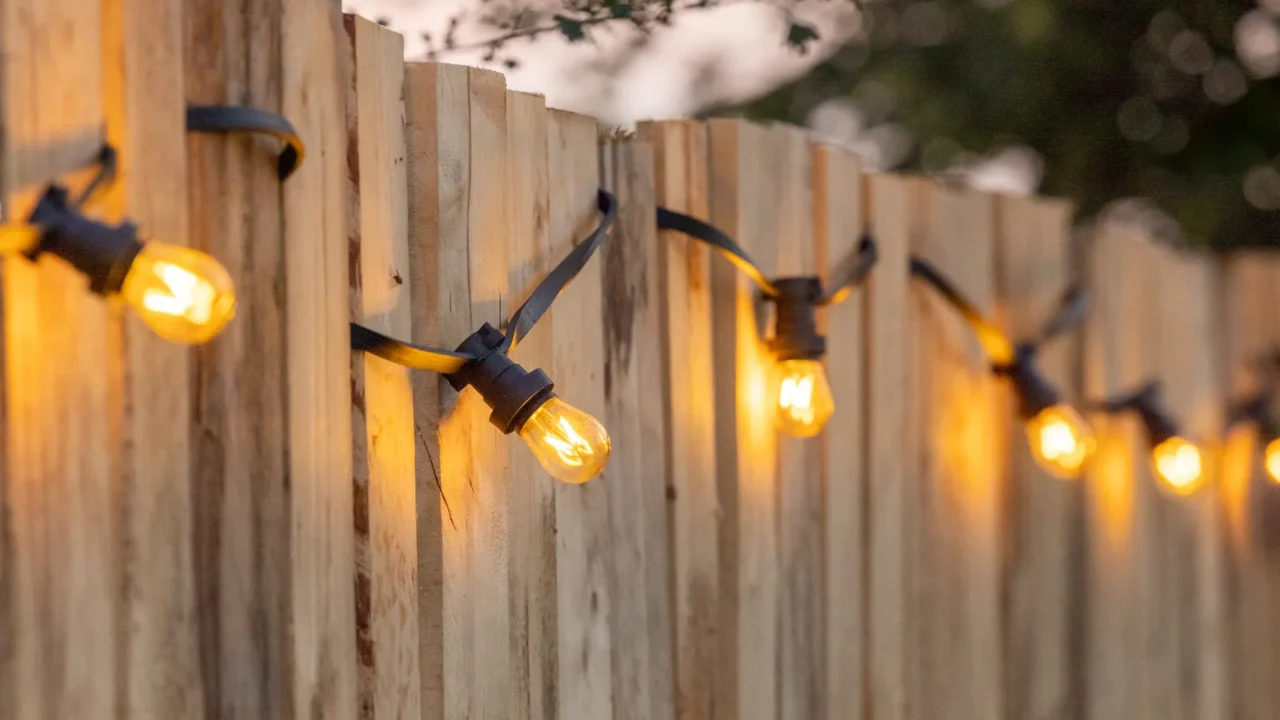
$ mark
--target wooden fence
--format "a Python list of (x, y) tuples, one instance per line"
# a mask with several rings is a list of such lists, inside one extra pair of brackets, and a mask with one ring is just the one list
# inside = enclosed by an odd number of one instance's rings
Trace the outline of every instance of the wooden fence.
[[(56, 259), (4, 259), (0, 359), (0, 719), (88, 718), (757, 719), (1266, 720), (1280, 709), (1280, 488), (1263, 479), (1254, 430), (1224, 428), (1226, 402), (1253, 389), (1252, 361), (1280, 342), (1280, 256), (1182, 256), (1129, 229), (1102, 228), (1076, 247), (1067, 204), (954, 190), (922, 179), (863, 173), (855, 155), (811, 142), (800, 129), (727, 120), (644, 123), (634, 136), (602, 135), (596, 122), (506, 89), (501, 74), (402, 60), (402, 38), (318, 0), (0, 0), (0, 182), (8, 220), (24, 217), (41, 185), (82, 164), (106, 138), (121, 151), (124, 177), (104, 206), (107, 217), (136, 219), (154, 237), (207, 250), (228, 266), (238, 286), (239, 316), (212, 344), (191, 350), (166, 343)], [(907, 277), (909, 253), (934, 262), (1014, 337), (1033, 333), (1076, 274), (1087, 277), (1096, 301), (1084, 330), (1057, 341), (1042, 360), (1047, 374), (1077, 402), (1163, 378), (1175, 414), (1209, 447), (1211, 486), (1191, 498), (1173, 499), (1153, 484), (1141, 427), (1131, 418), (1092, 417), (1100, 441), (1091, 472), (1077, 483), (1051, 479), (1032, 463), (1009, 394), (954, 311)], [(349, 320), (423, 344), (451, 347), (485, 321), (497, 324), (596, 221), (595, 191), (601, 184), (617, 194), (622, 214), (610, 241), (515, 353), (522, 365), (547, 369), (561, 396), (605, 421), (615, 448), (604, 476), (582, 487), (554, 484), (516, 437), (498, 434), (476, 394), (347, 348)], [(767, 391), (770, 362), (757, 337), (751, 287), (725, 262), (688, 238), (655, 230), (657, 204), (707, 219), (741, 241), (768, 274), (827, 274), (872, 226), (882, 255), (866, 286), (822, 314), (836, 413), (820, 439), (777, 437)], [(184, 103), (248, 104), (285, 114), (308, 143), (308, 158), (282, 186), (264, 140), (184, 134)]]

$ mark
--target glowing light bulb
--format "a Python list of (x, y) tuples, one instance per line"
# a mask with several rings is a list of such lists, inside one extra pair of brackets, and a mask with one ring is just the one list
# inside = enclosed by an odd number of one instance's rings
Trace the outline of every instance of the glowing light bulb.
[(1173, 436), (1158, 444), (1152, 451), (1152, 463), (1155, 473), (1165, 488), (1179, 495), (1189, 495), (1201, 486), (1204, 478), (1202, 454), (1199, 448), (1194, 444), (1181, 437)]
[(1280, 438), (1269, 442), (1264, 451), (1264, 465), (1268, 476), (1273, 483), (1280, 484)]
[(1092, 430), (1080, 415), (1068, 405), (1058, 404), (1044, 409), (1026, 422), (1026, 430), (1031, 451), (1036, 462), (1049, 473), (1059, 478), (1070, 479), (1078, 477), (1094, 448), (1095, 443)]
[(176, 343), (195, 344), (209, 341), (233, 318), (235, 309), (234, 285), (226, 269), (208, 254), (193, 249), (161, 243), (147, 243), (134, 260), (124, 280), (121, 293), (143, 321), (159, 336)]
[(524, 439), (543, 468), (554, 478), (565, 483), (578, 484), (584, 483), (602, 472), (610, 456), (611, 444), (607, 432), (594, 417), (553, 396), (532, 414), (520, 431), (520, 435)]
[(788, 360), (780, 363), (779, 368), (780, 381), (778, 388), (778, 424), (781, 432), (798, 437), (812, 437), (817, 435), (834, 412), (834, 400), (822, 364), (815, 360)]

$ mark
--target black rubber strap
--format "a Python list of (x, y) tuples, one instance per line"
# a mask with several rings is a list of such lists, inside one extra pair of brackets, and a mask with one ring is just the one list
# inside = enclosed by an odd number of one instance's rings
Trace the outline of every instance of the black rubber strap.
[(716, 249), (756, 283), (762, 293), (769, 298), (776, 297), (778, 293), (774, 285), (758, 268), (745, 250), (730, 237), (714, 226), (687, 215), (662, 208), (657, 208), (657, 221), (659, 230), (674, 230), (694, 238)]
[(305, 156), (305, 147), (291, 123), (280, 115), (251, 107), (223, 106), (188, 106), (186, 117), (187, 131), (192, 132), (217, 133), (235, 133), (246, 132), (267, 134), (283, 140), (287, 145), (278, 158), (278, 175), (281, 180), (287, 179), (301, 164)]
[[(504, 339), (495, 350), (505, 354), (511, 352), (546, 312), (561, 292), (585, 266), (592, 256), (604, 242), (617, 215), (617, 202), (608, 191), (600, 190), (597, 196), (597, 207), (603, 216), (599, 225), (560, 262), (533, 291), (528, 298), (513, 314), (507, 324)], [(351, 349), (367, 352), (407, 367), (445, 374), (456, 373), (468, 363), (480, 358), (471, 354), (431, 349), (399, 341), (353, 322), (351, 328)]]
[(118, 160), (117, 151), (110, 144), (104, 144), (96, 159), (97, 171), (71, 203), (71, 207), (77, 210), (81, 210), (100, 193), (104, 192), (113, 186), (118, 177)]
[(821, 306), (840, 303), (860, 284), (875, 265), (878, 259), (878, 248), (871, 234), (867, 232), (862, 237), (856, 252), (846, 260), (844, 266), (836, 269), (824, 295), (816, 303)]

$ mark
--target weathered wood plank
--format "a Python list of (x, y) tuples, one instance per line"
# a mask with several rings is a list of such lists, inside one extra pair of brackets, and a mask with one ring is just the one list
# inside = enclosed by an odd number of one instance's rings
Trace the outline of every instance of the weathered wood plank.
[[(57, 259), (47, 257), (34, 264), (19, 258), (5, 258), (3, 272), (4, 415), (3, 463), (0, 467), (0, 622), (0, 692), (7, 700), (0, 709), (0, 717), (24, 720), (48, 717), (109, 718), (121, 700), (121, 675), (103, 671), (124, 661), (117, 648), (124, 608), (119, 586), (122, 530), (119, 517), (122, 452), (118, 428), (122, 398), (118, 320), (101, 298), (86, 292), (83, 277)], [(100, 1), (62, 0), (39, 3), (0, 1), (0, 123), (6, 129), (0, 141), (0, 188), (6, 221), (25, 219), (46, 183), (92, 159), (103, 138), (102, 14)]]
[[(1280, 648), (1273, 639), (1280, 636), (1280, 559), (1275, 532), (1280, 514), (1280, 490), (1267, 478), (1262, 463), (1262, 451), (1268, 439), (1258, 435), (1255, 428), (1240, 425), (1231, 433), (1225, 451), (1222, 482), (1225, 553), (1227, 628), (1229, 663), (1227, 671), (1230, 697), (1229, 717), (1238, 720), (1260, 720), (1271, 716), (1280, 702), (1280, 685), (1274, 681), (1280, 669)], [(1227, 319), (1222, 338), (1227, 396), (1239, 400), (1257, 389), (1259, 361), (1280, 344), (1280, 319), (1274, 309), (1280, 304), (1280, 261), (1268, 253), (1242, 253), (1227, 260), (1221, 284), (1223, 315)]]
[(610, 633), (621, 641), (613, 643), (612, 665), (615, 720), (674, 719), (673, 679), (666, 511), (664, 425), (666, 397), (655, 390), (662, 387), (662, 346), (652, 341), (659, 336), (658, 240), (655, 222), (654, 168), (653, 145), (638, 139), (613, 139), (602, 148), (604, 183), (617, 197), (621, 213), (609, 242), (600, 250), (603, 296), (605, 423), (613, 440), (610, 464), (603, 478), (608, 496), (612, 547)]
[[(507, 439), (511, 466), (511, 510), (512, 674), (516, 697), (512, 717), (548, 720), (558, 718), (558, 691), (555, 482), (539, 465), (524, 443), (514, 435)], [(509, 282), (514, 302), (522, 302), (558, 260), (551, 253), (548, 235), (549, 201), (547, 113), (543, 97), (510, 91), (507, 96), (509, 184)], [(519, 343), (518, 360), (525, 368), (550, 367), (553, 358), (551, 322), (555, 322), (551, 312)]]
[[(406, 130), (409, 252), (413, 334), (414, 343), (430, 347), (454, 347), (472, 332), (469, 273), (456, 271), (467, 264), (470, 184), (470, 81), (466, 67), (412, 62), (406, 66)], [(433, 373), (419, 372), (412, 375), (416, 434), (421, 452), (416, 454), (419, 579), (419, 645), (424, 719), (445, 717), (446, 697), (465, 708), (470, 691), (469, 673), (448, 673), (447, 668), (470, 669), (473, 657), (471, 644), (465, 640), (470, 627), (465, 601), (457, 603), (451, 593), (464, 591), (467, 586), (465, 555), (451, 549), (446, 567), (445, 545), (466, 539), (468, 496), (459, 496), (457, 488), (464, 486), (470, 473), (470, 452), (466, 440), (469, 420), (463, 412), (450, 414), (458, 395), (443, 378)]]
[[(609, 583), (611, 556), (607, 480), (598, 479), (581, 485), (556, 484), (559, 667), (561, 717), (608, 718), (613, 716), (612, 671), (612, 638), (608, 621), (612, 605)], [(549, 238), (553, 263), (564, 256), (599, 220), (594, 204), (600, 178), (597, 124), (592, 118), (551, 110), (548, 119), (548, 163), (550, 183), (550, 206)], [(581, 331), (585, 328), (602, 327), (603, 294), (600, 273), (587, 268), (561, 294), (552, 310), (553, 366), (557, 393), (563, 400), (599, 418), (605, 417), (604, 374), (604, 343), (600, 335)]]
[[(722, 653), (727, 691), (733, 693), (732, 704), (723, 709), (727, 717), (772, 718), (778, 714), (778, 646), (779, 620), (777, 534), (777, 444), (774, 426), (775, 412), (770, 395), (772, 359), (758, 337), (753, 285), (729, 263), (716, 262), (712, 271), (715, 365), (716, 369), (717, 459), (721, 505), (722, 618), (727, 625)], [(776, 265), (775, 240), (770, 234), (779, 206), (778, 187), (769, 181), (780, 158), (770, 145), (765, 128), (734, 120), (710, 122), (711, 178), (710, 211), (712, 223), (736, 239), (756, 259), (765, 275), (771, 275)]]
[(867, 418), (876, 418), (869, 428), (867, 452), (868, 624), (868, 715), (875, 720), (900, 720), (914, 716), (907, 700), (910, 678), (907, 619), (913, 616), (914, 602), (907, 592), (910, 550), (906, 527), (909, 474), (901, 461), (913, 452), (908, 433), (909, 316), (905, 268), (910, 241), (912, 180), (886, 176), (870, 176), (868, 213), (881, 251), (877, 270), (869, 279), (866, 292)]
[[(718, 260), (703, 244), (671, 231), (658, 236), (658, 268), (663, 324), (660, 335), (665, 345), (667, 471), (675, 670), (676, 711), (680, 720), (710, 720), (724, 704), (723, 687), (717, 684), (718, 635), (725, 623), (718, 613), (719, 594), (718, 543), (719, 506), (716, 482), (714, 370), (712, 351), (710, 263)], [(640, 136), (654, 143), (657, 205), (705, 219), (708, 215), (708, 150), (706, 126), (690, 120), (640, 125)]]
[[(1004, 400), (1006, 469), (1004, 484), (1005, 544), (1005, 708), (1008, 716), (1054, 720), (1077, 717), (1084, 706), (1083, 667), (1078, 661), (1084, 597), (1076, 591), (1083, 571), (1079, 534), (1083, 492), (1081, 483), (1065, 483), (1040, 469), (1031, 456), (1012, 392)], [(998, 320), (1012, 339), (1032, 339), (1055, 310), (1062, 293), (1071, 280), (1070, 233), (1072, 208), (1065, 202), (1000, 197), (997, 201), (997, 236)], [(1039, 366), (1070, 402), (1080, 400), (1078, 362), (1081, 344), (1078, 330), (1056, 340), (1039, 353)]]
[[(200, 718), (202, 711), (194, 590), (190, 484), (191, 463), (188, 419), (191, 415), (190, 350), (156, 336), (134, 313), (127, 313), (124, 328), (124, 475), (121, 489), (124, 611), (123, 659), (123, 713), (128, 716)], [(176, 245), (187, 245), (188, 223), (185, 194), (172, 192), (186, 180), (185, 109), (182, 73), (183, 24), (180, 5), (156, 0), (112, 0), (103, 6), (104, 100), (106, 104), (108, 137), (121, 153), (126, 171), (106, 201), (109, 214), (129, 217), (145, 227), (150, 236)]]
[[(416, 718), (421, 716), (417, 591), (417, 547), (414, 420), (409, 369), (369, 354), (353, 354), (352, 379), (356, 618), (357, 646), (360, 652), (359, 699), (361, 718)], [(407, 199), (403, 88), (404, 83), (403, 38), (370, 21), (349, 14), (345, 19), (350, 51), (351, 82), (348, 94), (349, 179), (352, 230), (351, 319), (392, 337), (407, 337), (412, 333), (407, 228)]]
[[(284, 307), (276, 289), (285, 281), (281, 187), (274, 160), (275, 144), (253, 136), (189, 134), (188, 139), (188, 199), (191, 244), (224, 262), (237, 287), (237, 317), (212, 343), (194, 352), (193, 460), (191, 485), (195, 539), (195, 575), (205, 712), (210, 717), (251, 720), (292, 718), (289, 648), (289, 489), (284, 481), (286, 457)], [(184, 4), (186, 98), (190, 103), (248, 105), (278, 112), (281, 100), (280, 28), (277, 2), (188, 0)]]
[[(1147, 654), (1156, 605), (1149, 596), (1154, 565), (1151, 550), (1153, 494), (1157, 492), (1149, 472), (1149, 450), (1141, 424), (1131, 414), (1109, 417), (1094, 413), (1091, 418), (1099, 443), (1085, 486), (1085, 536), (1087, 545), (1088, 599), (1085, 659), (1089, 717), (1101, 720), (1113, 718), (1153, 718), (1151, 696), (1158, 659)], [(1109, 227), (1094, 239), (1089, 258), (1091, 290), (1094, 302), (1085, 329), (1085, 391), (1088, 398), (1101, 398), (1132, 390), (1148, 378), (1144, 353), (1150, 332), (1146, 322), (1152, 250), (1148, 240), (1135, 230)]]
[[(824, 518), (821, 439), (791, 437), (780, 433), (778, 437), (778, 465), (776, 481), (779, 638), (779, 717), (824, 718), (824, 651), (822, 547)], [(763, 248), (759, 255), (774, 252), (774, 271), (779, 278), (816, 275), (816, 244), (814, 235), (813, 154), (805, 131), (791, 126), (774, 126), (769, 131), (775, 157), (774, 172), (769, 174), (775, 184), (772, 194), (780, 199), (776, 212), (760, 219), (769, 223), (760, 228), (773, 242)], [(776, 405), (776, 377), (770, 377), (769, 405)], [(770, 353), (768, 362), (777, 364)], [(769, 411), (776, 416), (776, 406)]]
[[(857, 288), (846, 300), (827, 309), (820, 326), (826, 336), (828, 377), (837, 408), (826, 428), (822, 446), (823, 548), (823, 613), (820, 626), (825, 628), (825, 716), (831, 720), (850, 720), (864, 718), (867, 634), (865, 591), (866, 548), (864, 543), (866, 478), (864, 458), (870, 422), (864, 414), (867, 398), (864, 377), (865, 292)], [(866, 224), (861, 169), (857, 155), (834, 147), (814, 147), (814, 218), (816, 269), (825, 280), (855, 252)], [(872, 272), (898, 272), (897, 268), (880, 266)]]
[(347, 43), (336, 0), (320, 3), (309, 0), (283, 0), (282, 25), (282, 110), (308, 144), (308, 158), (284, 186), (285, 266), (289, 275), (283, 290), (286, 314), (288, 456), (287, 477), (290, 494), (290, 584), (292, 689), (294, 711), (315, 718), (347, 719), (357, 716), (354, 571), (349, 305), (348, 144), (346, 124)]

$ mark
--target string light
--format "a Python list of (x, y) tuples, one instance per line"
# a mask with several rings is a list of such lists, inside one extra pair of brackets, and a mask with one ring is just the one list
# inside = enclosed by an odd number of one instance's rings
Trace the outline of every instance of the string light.
[(1280, 368), (1280, 351), (1266, 358), (1260, 364), (1264, 381), (1260, 389), (1244, 400), (1233, 404), (1228, 411), (1227, 425), (1229, 428), (1244, 423), (1253, 424), (1257, 429), (1259, 438), (1265, 443), (1263, 453), (1263, 466), (1266, 476), (1273, 484), (1280, 485), (1280, 424), (1273, 414), (1272, 401), (1277, 372)]
[(1151, 450), (1151, 466), (1161, 488), (1175, 495), (1190, 495), (1203, 486), (1205, 480), (1203, 451), (1195, 443), (1180, 435), (1176, 424), (1162, 405), (1160, 395), (1161, 385), (1157, 382), (1151, 382), (1132, 393), (1103, 401), (1095, 404), (1098, 409), (1107, 413), (1114, 414), (1130, 411), (1137, 412), (1144, 425)]
[(1057, 311), (1034, 341), (1015, 344), (980, 312), (954, 285), (935, 268), (920, 258), (912, 257), (909, 266), (911, 275), (927, 283), (958, 311), (974, 331), (988, 358), (996, 375), (1009, 380), (1018, 400), (1018, 411), (1025, 424), (1028, 444), (1034, 460), (1048, 473), (1063, 480), (1079, 477), (1097, 445), (1091, 427), (1075, 409), (1062, 401), (1056, 389), (1041, 375), (1036, 362), (1039, 349), (1048, 342), (1078, 325), (1087, 311), (1087, 294), (1073, 287), (1068, 289)]
[(603, 424), (589, 414), (559, 399), (553, 391), (554, 385), (546, 373), (538, 369), (528, 371), (508, 357), (569, 282), (578, 274), (605, 239), (618, 211), (615, 198), (605, 190), (598, 191), (597, 206), (603, 217), (600, 225), (545, 277), (507, 323), (505, 333), (487, 323), (467, 338), (453, 352), (431, 349), (399, 341), (355, 323), (351, 323), (351, 347), (407, 367), (441, 373), (458, 393), (471, 386), (491, 409), (490, 422), (505, 434), (518, 433), (547, 473), (560, 482), (581, 484), (599, 475), (607, 464), (612, 445)]
[(871, 270), (878, 257), (877, 247), (870, 235), (864, 235), (857, 250), (835, 274), (830, 290), (825, 292), (821, 278), (810, 276), (768, 279), (738, 244), (717, 228), (687, 215), (659, 207), (657, 217), (659, 229), (677, 231), (715, 248), (756, 284), (762, 298), (773, 303), (775, 310), (773, 334), (766, 342), (775, 359), (773, 391), (777, 428), (785, 434), (802, 438), (817, 436), (835, 411), (835, 404), (822, 362), (826, 349), (825, 338), (817, 332), (817, 308), (843, 301)]

